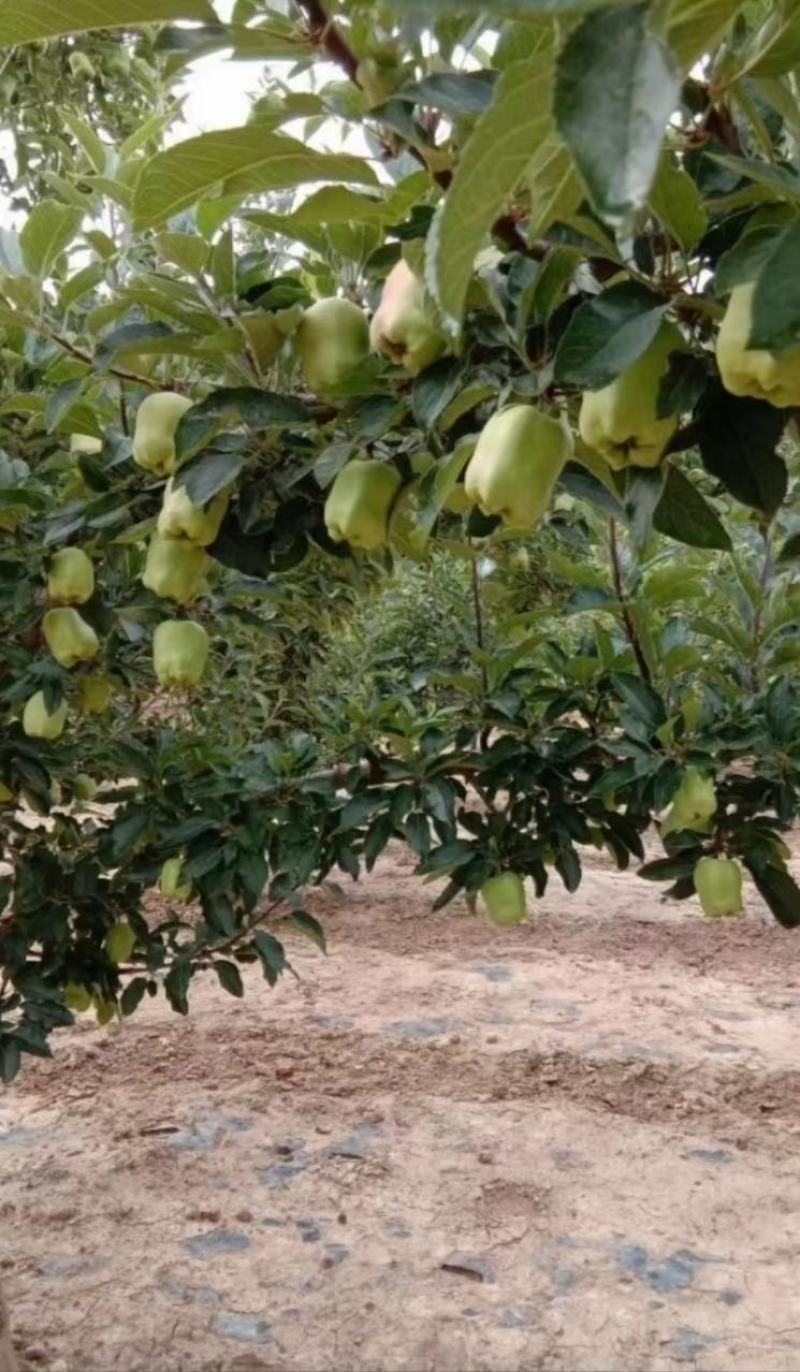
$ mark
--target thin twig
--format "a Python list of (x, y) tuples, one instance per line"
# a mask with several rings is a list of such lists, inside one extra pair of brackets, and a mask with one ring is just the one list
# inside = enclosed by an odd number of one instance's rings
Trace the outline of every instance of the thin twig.
[(644, 653), (640, 639), (625, 593), (622, 578), (616, 529), (616, 520), (612, 515), (609, 519), (609, 540), (613, 580), (617, 598), (620, 604), (625, 630), (636, 660), (640, 675), (647, 685), (652, 686), (652, 674)]

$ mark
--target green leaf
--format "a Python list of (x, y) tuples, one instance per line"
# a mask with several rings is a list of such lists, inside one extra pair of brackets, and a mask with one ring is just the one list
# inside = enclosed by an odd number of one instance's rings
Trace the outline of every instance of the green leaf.
[(164, 261), (175, 264), (191, 275), (200, 276), (207, 265), (210, 251), (209, 245), (198, 235), (178, 232), (163, 232), (155, 236), (154, 243), (157, 252)]
[(270, 986), (275, 986), (279, 977), (289, 966), (283, 945), (272, 935), (259, 929), (254, 935), (254, 944), (262, 964), (264, 975)]
[(105, 264), (95, 262), (88, 265), (76, 273), (65, 282), (61, 289), (59, 297), (59, 305), (62, 310), (68, 310), (84, 296), (90, 293), (105, 279), (106, 271)]
[(636, 361), (649, 345), (657, 333), (667, 303), (638, 283), (627, 281), (611, 287), (581, 305), (572, 317), (559, 343), (554, 363), (554, 379), (561, 384), (578, 386), (582, 389), (597, 390), (608, 384)]
[(746, 853), (744, 859), (759, 892), (776, 919), (783, 927), (792, 929), (800, 927), (800, 890), (791, 875), (785, 869), (770, 866), (758, 867), (749, 860)]
[(672, 154), (664, 153), (661, 158), (657, 174), (650, 193), (649, 202), (651, 210), (684, 251), (689, 252), (704, 235), (708, 226), (708, 215), (698, 188), (688, 173), (677, 165)]
[(639, 868), (637, 874), (641, 878), (652, 881), (674, 880), (692, 875), (697, 861), (697, 850), (693, 848), (686, 853), (682, 853), (672, 857), (652, 860)]
[(165, 977), (164, 988), (168, 1000), (173, 1010), (180, 1014), (187, 1015), (189, 1010), (187, 994), (192, 974), (191, 965), (187, 959), (178, 957), (175, 961)]
[(85, 153), (94, 171), (101, 175), (106, 169), (107, 156), (109, 149), (88, 124), (72, 111), (64, 110), (61, 115), (63, 122), (73, 135)]
[(746, 74), (752, 77), (775, 77), (791, 71), (800, 63), (800, 10), (794, 0), (784, 0), (784, 3), (772, 4), (767, 11), (765, 20), (746, 45), (741, 55), (742, 63), (740, 74)]
[(290, 926), (297, 930), (312, 941), (324, 954), (327, 950), (325, 932), (319, 921), (306, 911), (300, 910), (293, 912), (286, 922)]
[(549, 107), (552, 60), (546, 55), (509, 65), (496, 84), (492, 105), (477, 123), (466, 144), (453, 181), (433, 221), (427, 240), (426, 282), (441, 311), (447, 330), (454, 334), (459, 332), (476, 254), (505, 201), (522, 178), (537, 146), (553, 126)]
[(214, 21), (215, 16), (208, 0), (70, 0), (68, 5), (56, 0), (4, 0), (0, 7), (0, 48), (41, 41), (62, 35), (98, 29), (135, 26), (172, 20)]
[(753, 301), (753, 319), (748, 346), (754, 348), (763, 348), (778, 352), (796, 346), (800, 341), (800, 275), (798, 268), (800, 249), (800, 221), (795, 221), (773, 240), (757, 277)]
[(213, 496), (236, 480), (246, 460), (245, 453), (225, 451), (211, 451), (201, 455), (180, 469), (175, 478), (175, 487), (185, 486), (192, 503), (196, 505), (205, 505)]
[(222, 428), (231, 428), (240, 422), (256, 430), (275, 427), (304, 426), (314, 422), (311, 413), (301, 402), (293, 398), (268, 391), (244, 387), (240, 388), (225, 388), (212, 392), (202, 401), (192, 407), (181, 420), (176, 433), (177, 457), (181, 459), (194, 452)]
[(72, 242), (79, 230), (83, 214), (79, 208), (60, 204), (56, 201), (44, 200), (34, 207), (20, 233), (20, 243), (26, 267), (31, 274), (39, 278), (45, 277), (62, 251)]
[(716, 513), (690, 480), (670, 462), (666, 468), (666, 478), (663, 493), (654, 513), (653, 524), (657, 531), (689, 546), (729, 551), (731, 547), (730, 537)]
[(482, 115), (490, 106), (497, 73), (489, 69), (476, 72), (464, 73), (453, 72), (435, 73), (415, 84), (403, 86), (396, 94), (394, 98), (456, 115), (463, 114)]
[(705, 467), (741, 502), (771, 516), (781, 503), (787, 490), (786, 464), (775, 450), (783, 429), (786, 416), (765, 402), (731, 395), (719, 384), (709, 387), (696, 412), (697, 441)]
[[(545, 14), (566, 15), (575, 10), (578, 0), (495, 0), (490, 11), (492, 15), (521, 19)], [(461, 14), (484, 15), (487, 11), (485, 0), (434, 0), (437, 13), (455, 11)], [(430, 16), (432, 9), (431, 0), (393, 0), (393, 7), (399, 11), (423, 11)], [(611, 4), (615, 0), (580, 0), (580, 9), (594, 9), (599, 6)]]
[(649, 4), (637, 4), (612, 8), (587, 17), (570, 34), (558, 60), (553, 105), (558, 130), (571, 151), (597, 213), (610, 224), (623, 225), (646, 202), (657, 168), (665, 127), (679, 100), (679, 72), (672, 54), (648, 27)]
[(743, 0), (674, 0), (670, 6), (666, 35), (668, 44), (677, 58), (683, 71), (688, 70), (699, 57), (715, 47), (732, 25), (738, 11), (742, 8)]
[(244, 994), (244, 987), (240, 971), (236, 964), (227, 960), (215, 960), (213, 966), (222, 989), (234, 997), (241, 998)]
[(221, 185), (226, 193), (237, 194), (242, 198), (249, 194), (285, 188), (316, 181), (352, 181), (373, 184), (376, 178), (369, 164), (360, 158), (345, 154), (329, 154), (318, 152), (293, 139), (256, 125), (210, 132), (185, 141), (157, 154), (144, 165), (134, 191), (133, 206), (134, 229), (147, 229), (165, 222)]
[(531, 208), (528, 224), (528, 233), (531, 240), (543, 237), (556, 221), (567, 221), (579, 207), (584, 197), (584, 188), (570, 152), (556, 132), (552, 131), (540, 142), (528, 167), (526, 178), (530, 192)]
[(144, 996), (147, 989), (147, 978), (142, 976), (136, 976), (125, 987), (120, 997), (120, 1009), (123, 1016), (127, 1017), (134, 1013)]

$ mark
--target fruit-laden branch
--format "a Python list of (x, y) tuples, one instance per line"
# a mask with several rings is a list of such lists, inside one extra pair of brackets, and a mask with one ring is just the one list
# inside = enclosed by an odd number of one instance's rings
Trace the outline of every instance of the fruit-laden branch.
[[(307, 19), (310, 42), (324, 50), (328, 57), (339, 66), (356, 85), (360, 86), (358, 74), (358, 59), (338, 26), (327, 14), (321, 0), (295, 0)], [(492, 226), (491, 232), (511, 249), (539, 261), (543, 260), (549, 249), (549, 245), (545, 243), (528, 244), (520, 230), (513, 214), (504, 214), (497, 219)], [(452, 172), (446, 169), (433, 173), (433, 179), (442, 190), (446, 190), (452, 181)], [(421, 152), (412, 146), (408, 150), (423, 166), (427, 165)]]
[(640, 675), (647, 685), (652, 685), (652, 674), (644, 653), (635, 623), (631, 614), (623, 586), (619, 555), (615, 517), (609, 517), (609, 540), (613, 580), (617, 599), (620, 604), (625, 630), (636, 660)]

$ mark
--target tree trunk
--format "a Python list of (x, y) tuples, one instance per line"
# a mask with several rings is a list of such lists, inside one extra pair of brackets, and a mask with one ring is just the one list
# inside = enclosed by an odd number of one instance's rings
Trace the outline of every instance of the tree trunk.
[(11, 1340), (10, 1327), (8, 1321), (7, 1309), (3, 1297), (2, 1289), (0, 1286), (0, 1372), (17, 1372), (17, 1364)]

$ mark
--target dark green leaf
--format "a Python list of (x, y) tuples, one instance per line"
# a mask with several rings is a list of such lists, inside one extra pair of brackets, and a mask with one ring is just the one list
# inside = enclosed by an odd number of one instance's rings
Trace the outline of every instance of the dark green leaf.
[(323, 927), (317, 919), (306, 911), (301, 910), (293, 912), (286, 922), (290, 926), (296, 929), (302, 934), (310, 939), (324, 954), (327, 950), (326, 939)]
[(727, 552), (731, 547), (730, 537), (716, 513), (687, 476), (671, 463), (667, 463), (663, 493), (654, 513), (653, 526), (661, 533), (689, 546), (719, 549)]
[(240, 971), (235, 963), (225, 960), (218, 960), (212, 963), (221, 986), (227, 993), (240, 999), (244, 994), (244, 987)]
[(280, 975), (289, 967), (283, 946), (277, 938), (262, 930), (258, 930), (254, 935), (254, 944), (262, 964), (264, 975), (270, 986), (275, 986)]
[(744, 859), (758, 890), (776, 919), (783, 927), (792, 929), (800, 927), (800, 889), (787, 870), (770, 866), (757, 867), (750, 862), (746, 853)]
[(667, 303), (639, 283), (627, 281), (611, 287), (581, 305), (573, 315), (559, 343), (554, 362), (554, 379), (559, 383), (591, 390), (601, 389), (634, 363), (655, 338)]
[(800, 344), (800, 273), (797, 266), (800, 261), (800, 221), (794, 221), (773, 243), (767, 260), (763, 263), (757, 279), (753, 301), (753, 320), (749, 342), (750, 347), (768, 349), (776, 353)]
[(202, 454), (181, 468), (175, 479), (175, 487), (185, 486), (190, 499), (195, 505), (202, 506), (211, 500), (213, 496), (236, 481), (245, 463), (245, 454), (240, 452), (220, 451), (211, 450)]
[(776, 447), (785, 423), (785, 415), (765, 402), (731, 395), (721, 385), (711, 384), (696, 411), (697, 439), (705, 467), (741, 502), (771, 516), (784, 499), (787, 487), (787, 474), (784, 460), (777, 454)]

